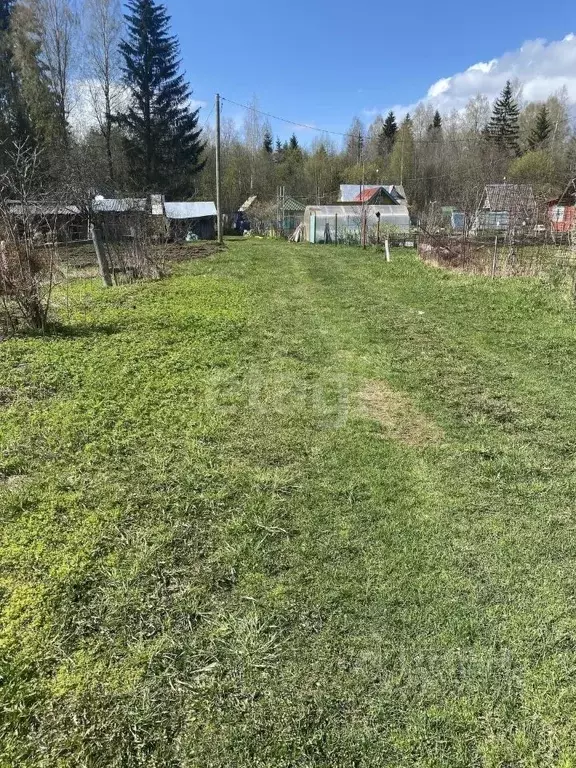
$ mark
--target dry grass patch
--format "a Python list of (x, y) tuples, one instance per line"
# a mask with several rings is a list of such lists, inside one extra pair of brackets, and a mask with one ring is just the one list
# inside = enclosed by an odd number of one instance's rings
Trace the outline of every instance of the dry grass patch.
[(444, 433), (439, 426), (418, 410), (406, 394), (392, 390), (384, 380), (368, 381), (357, 397), (363, 414), (378, 422), (384, 430), (384, 436), (397, 440), (409, 446), (420, 447), (441, 442)]

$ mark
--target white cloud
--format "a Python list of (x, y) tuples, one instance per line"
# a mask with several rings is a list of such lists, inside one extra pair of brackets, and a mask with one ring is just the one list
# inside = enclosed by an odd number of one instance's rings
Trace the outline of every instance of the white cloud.
[(427, 95), (429, 98), (433, 98), (438, 97), (445, 92), (449, 91), (451, 83), (451, 78), (444, 78), (439, 80), (430, 87)]
[(418, 101), (408, 105), (393, 105), (377, 110), (365, 110), (365, 114), (386, 113), (391, 107), (400, 118), (408, 111), (412, 111), (418, 103), (429, 104), (445, 112), (462, 109), (470, 98), (481, 92), (492, 101), (499, 95), (507, 80), (519, 80), (523, 86), (523, 97), (527, 100), (542, 100), (565, 87), (569, 101), (576, 106), (576, 35), (570, 33), (561, 40), (550, 42), (540, 39), (525, 42), (519, 49), (487, 62), (477, 62), (464, 71), (440, 79), (429, 87), (426, 95)]

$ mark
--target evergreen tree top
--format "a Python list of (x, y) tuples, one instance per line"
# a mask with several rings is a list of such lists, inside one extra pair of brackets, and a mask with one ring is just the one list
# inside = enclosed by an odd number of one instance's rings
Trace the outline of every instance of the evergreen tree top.
[(536, 120), (531, 132), (528, 142), (531, 149), (536, 149), (545, 144), (552, 131), (552, 126), (549, 119), (547, 107), (544, 103), (540, 108), (537, 115)]
[(161, 85), (165, 88), (167, 84), (173, 94), (185, 98), (189, 90), (184, 79), (184, 74), (178, 74), (181, 62), (179, 57), (180, 51), (177, 38), (169, 33), (170, 19), (164, 6), (156, 3), (152, 0), (128, 0), (127, 7), (129, 12), (125, 14), (128, 36), (120, 43), (120, 49), (124, 59), (123, 71), (126, 84), (130, 86), (146, 83), (151, 94), (155, 93)]
[(494, 113), (501, 113), (505, 111), (512, 115), (518, 115), (520, 110), (517, 103), (514, 98), (511, 82), (508, 80), (500, 96), (496, 101), (494, 107)]
[(442, 127), (442, 119), (440, 114), (438, 110), (436, 110), (433, 118), (432, 127), (436, 129), (438, 129)]
[(488, 137), (504, 149), (511, 151), (517, 155), (519, 151), (519, 123), (518, 119), (520, 110), (514, 98), (512, 89), (511, 82), (507, 81), (506, 85), (502, 92), (500, 97), (495, 101), (491, 118), (486, 131)]
[(117, 116), (116, 121), (123, 130), (132, 176), (137, 192), (164, 192), (169, 196), (189, 195), (193, 192), (192, 177), (205, 165), (200, 159), (203, 149), (198, 126), (198, 111), (190, 108), (191, 91), (181, 70), (180, 51), (177, 38), (170, 33), (170, 18), (164, 5), (151, 0), (128, 0), (126, 18), (126, 36), (119, 46), (123, 61), (123, 78), (130, 94), (130, 104), (124, 113)]
[(273, 136), (269, 130), (265, 130), (264, 134), (263, 143), (263, 147), (264, 151), (270, 154), (273, 152)]
[(289, 147), (294, 150), (298, 149), (299, 145), (298, 140), (295, 134), (293, 133), (290, 139)]
[(393, 111), (390, 111), (387, 116), (384, 122), (383, 131), (384, 135), (388, 138), (393, 138), (396, 133), (398, 129), (396, 119)]

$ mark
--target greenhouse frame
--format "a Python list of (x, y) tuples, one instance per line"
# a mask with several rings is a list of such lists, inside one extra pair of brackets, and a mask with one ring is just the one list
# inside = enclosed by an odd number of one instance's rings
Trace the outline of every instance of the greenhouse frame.
[(306, 230), (306, 240), (311, 243), (332, 243), (359, 242), (362, 235), (364, 218), (367, 240), (375, 240), (379, 228), (384, 238), (386, 232), (407, 233), (410, 229), (410, 219), (407, 205), (371, 205), (333, 204), (334, 205), (307, 206), (304, 216), (304, 223)]

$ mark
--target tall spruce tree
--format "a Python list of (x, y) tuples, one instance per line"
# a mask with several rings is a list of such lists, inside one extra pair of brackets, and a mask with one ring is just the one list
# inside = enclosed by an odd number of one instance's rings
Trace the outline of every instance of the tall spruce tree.
[(539, 110), (533, 127), (528, 140), (529, 147), (533, 150), (540, 149), (544, 147), (552, 131), (552, 126), (549, 119), (547, 107), (544, 103)]
[(274, 150), (273, 143), (273, 136), (269, 130), (265, 130), (264, 135), (263, 143), (263, 147), (264, 151), (268, 154), (272, 154)]
[(124, 82), (131, 96), (130, 105), (125, 113), (116, 116), (116, 121), (122, 128), (134, 191), (164, 193), (169, 198), (192, 196), (194, 190), (193, 178), (204, 166), (201, 156), (204, 148), (198, 123), (199, 110), (192, 110), (189, 104), (191, 91), (180, 68), (179, 45), (176, 37), (170, 34), (170, 18), (164, 6), (152, 0), (128, 0), (126, 19), (127, 35), (120, 45), (123, 62)]
[(512, 87), (510, 81), (508, 81), (499, 99), (496, 100), (491, 118), (487, 128), (487, 135), (489, 139), (495, 143), (506, 152), (517, 156), (520, 154), (519, 145), (519, 107), (513, 95)]
[(385, 119), (379, 141), (379, 154), (383, 156), (388, 155), (392, 150), (398, 130), (396, 119), (393, 111), (390, 111)]

